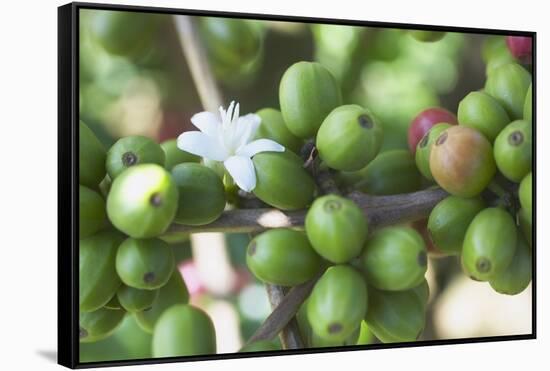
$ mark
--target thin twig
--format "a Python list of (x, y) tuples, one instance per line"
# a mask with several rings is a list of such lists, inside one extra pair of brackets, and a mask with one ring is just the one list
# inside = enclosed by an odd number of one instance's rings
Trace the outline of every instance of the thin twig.
[(205, 52), (193, 19), (190, 16), (178, 15), (173, 16), (174, 23), (178, 32), (179, 40), (196, 87), (203, 106), (207, 111), (216, 112), (223, 102), (221, 94), (218, 88)]
[[(279, 331), (279, 336), (283, 349), (299, 349), (304, 348), (303, 340), (296, 319), (292, 317), (279, 322), (285, 325)], [(288, 291), (287, 289), (282, 286), (270, 284), (265, 284), (272, 310), (275, 310), (280, 305)], [(253, 337), (249, 340), (252, 341)]]
[[(448, 194), (444, 191), (438, 188), (406, 194), (383, 196), (373, 196), (356, 192), (349, 194), (348, 198), (352, 199), (364, 210), (369, 222), (369, 228), (375, 228), (417, 220), (428, 215), (430, 210)], [(190, 226), (174, 224), (169, 228), (166, 234), (170, 236), (201, 232), (239, 232), (243, 233), (258, 232), (274, 228), (303, 228), (306, 210), (287, 211), (271, 208), (262, 208), (260, 209), (238, 209), (225, 211), (217, 220), (207, 225), (197, 226)]]

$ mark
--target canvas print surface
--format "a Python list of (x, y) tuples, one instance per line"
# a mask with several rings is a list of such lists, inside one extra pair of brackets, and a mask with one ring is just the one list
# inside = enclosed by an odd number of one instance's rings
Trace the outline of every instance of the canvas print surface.
[(79, 9), (79, 359), (81, 363), (173, 357), (350, 347), (526, 334), (533, 333), (532, 302), (533, 207), (532, 37), (499, 35), (206, 16), (192, 16), (119, 10)]

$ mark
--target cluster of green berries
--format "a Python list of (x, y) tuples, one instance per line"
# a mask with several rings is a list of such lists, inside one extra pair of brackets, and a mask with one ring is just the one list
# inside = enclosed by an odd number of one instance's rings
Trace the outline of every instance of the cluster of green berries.
[[(263, 282), (292, 287), (318, 277), (314, 288), (296, 316), (307, 347), (358, 344), (366, 327), (384, 342), (415, 341), (424, 330), (429, 288), (424, 277), (427, 269), (427, 246), (421, 234), (411, 226), (398, 225), (369, 232), (368, 217), (353, 201), (338, 195), (322, 195), (299, 154), (306, 141), (314, 141), (322, 167), (331, 169), (340, 188), (378, 195), (414, 192), (435, 183), (450, 194), (432, 210), (426, 227), (433, 244), (446, 255), (460, 255), (464, 271), (475, 280), (486, 281), (498, 292), (514, 295), (524, 290), (531, 280), (532, 169), (531, 74), (521, 65), (511, 62), (491, 67), (484, 89), (467, 95), (461, 102), (456, 115), (438, 107), (420, 113), (409, 128), (409, 150), (380, 151), (384, 135), (383, 125), (367, 107), (344, 103), (340, 89), (332, 74), (319, 63), (297, 62), (287, 69), (278, 85), (280, 110), (265, 108), (256, 113), (262, 120), (256, 137), (272, 139), (286, 148), (284, 152), (261, 152), (252, 157), (257, 184), (251, 192), (264, 203), (283, 210), (307, 209), (305, 230), (274, 229), (254, 237), (247, 248), (247, 264), (251, 272)], [(153, 356), (158, 357), (216, 353), (216, 338), (212, 322), (204, 312), (188, 304), (188, 291), (176, 268), (171, 246), (161, 238), (173, 223), (195, 226), (212, 223), (235, 198), (218, 173), (201, 162), (200, 158), (178, 149), (174, 139), (160, 144), (140, 135), (121, 138), (107, 151), (84, 122), (80, 122), (79, 196), (80, 200), (80, 341), (94, 342), (110, 335), (129, 312), (143, 330), (153, 334)], [(230, 71), (240, 57), (223, 48), (225, 30), (210, 29), (211, 44), (222, 43), (208, 52)], [(519, 186), (511, 199), (489, 202), (484, 195), (489, 190), (505, 197), (495, 180), (500, 175)], [(248, 37), (240, 52), (254, 60), (262, 40)], [(423, 41), (436, 41), (445, 34), (414, 31), (410, 35)], [(233, 30), (230, 34), (248, 33), (251, 29), (228, 22), (222, 25)], [(249, 344), (243, 351), (269, 350), (269, 343)], [(202, 29), (214, 27), (205, 20)]]

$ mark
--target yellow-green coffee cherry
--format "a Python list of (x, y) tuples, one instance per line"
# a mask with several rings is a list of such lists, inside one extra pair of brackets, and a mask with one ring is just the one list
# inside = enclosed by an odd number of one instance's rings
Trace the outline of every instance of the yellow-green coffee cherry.
[(491, 279), (504, 271), (512, 261), (515, 252), (517, 241), (517, 229), (514, 220), (508, 212), (500, 208), (486, 208), (477, 214), (468, 227), (464, 240), (462, 252), (462, 265), (468, 275), (474, 279), (481, 281), (487, 281)]
[(328, 195), (316, 199), (308, 211), (305, 221), (307, 236), (316, 252), (324, 258), (334, 263), (344, 263), (359, 255), (367, 238), (368, 230), (368, 222), (364, 213), (354, 202), (345, 198), (335, 195)]
[(159, 239), (154, 238), (150, 239), (138, 239), (128, 238), (119, 247), (116, 258), (116, 269), (119, 276), (125, 284), (134, 288), (152, 290), (162, 287), (169, 279), (175, 267), (175, 261), (172, 249), (167, 243)]
[(208, 315), (200, 309), (189, 305), (174, 305), (162, 313), (155, 326), (153, 334), (152, 345), (152, 353), (153, 357), (170, 357), (200, 355), (210, 355), (216, 353), (216, 336), (214, 327), (212, 322)]
[(261, 123), (256, 133), (256, 138), (262, 138), (271, 139), (297, 154), (299, 154), (304, 141), (297, 137), (289, 131), (285, 123), (281, 112), (275, 109), (269, 108), (265, 108), (255, 112), (261, 119)]
[(113, 231), (107, 230), (96, 234), (91, 237), (81, 240), (79, 244), (79, 291), (80, 311), (87, 312), (94, 311), (102, 307), (111, 300), (121, 283), (115, 268), (115, 262), (117, 250), (123, 239), (122, 235)]
[(531, 77), (530, 73), (517, 63), (508, 63), (497, 68), (489, 75), (485, 85), (485, 91), (496, 99), (506, 110), (512, 120), (522, 119), (524, 104), (528, 89), (531, 83)]
[(165, 310), (177, 304), (187, 304), (189, 300), (189, 294), (181, 275), (176, 268), (166, 284), (159, 289), (158, 296), (154, 301), (151, 307), (135, 313), (135, 318), (140, 328), (151, 335), (158, 319)]
[(366, 314), (365, 319), (369, 328), (376, 337), (383, 343), (404, 342), (416, 341), (422, 333), (425, 326), (426, 304), (415, 288), (403, 291), (381, 291), (369, 286), (368, 290), (369, 298), (369, 307)]
[(417, 191), (421, 188), (422, 181), (422, 177), (417, 168), (413, 157), (408, 150), (391, 150), (382, 152), (369, 164), (364, 168), (355, 172), (343, 172), (338, 175), (337, 180), (343, 185), (349, 188), (356, 189), (368, 194), (377, 195), (388, 195), (406, 193)]
[(148, 137), (140, 136), (129, 136), (120, 139), (110, 148), (107, 154), (106, 167), (108, 173), (111, 179), (114, 179), (125, 170), (130, 167), (140, 164), (149, 164), (147, 163), (157, 164), (161, 166), (165, 166), (165, 154), (161, 146)]
[(422, 138), (417, 145), (415, 155), (415, 159), (416, 165), (421, 173), (426, 179), (430, 180), (434, 180), (430, 169), (430, 165), (429, 161), (432, 147), (439, 134), (451, 126), (450, 124), (446, 123), (440, 123), (433, 126)]
[(418, 41), (425, 42), (433, 42), (441, 40), (446, 34), (446, 32), (437, 31), (421, 30), (410, 30), (409, 33), (412, 37)]
[(502, 294), (512, 295), (516, 295), (524, 291), (532, 280), (532, 260), (531, 251), (523, 236), (518, 235), (517, 244), (515, 254), (510, 265), (501, 273), (494, 276), (489, 282), (492, 288), (496, 291)]
[(79, 188), (79, 238), (82, 239), (90, 236), (106, 226), (107, 222), (104, 199), (96, 192), (84, 186), (80, 185)]
[(361, 256), (361, 261), (369, 284), (379, 289), (393, 291), (406, 290), (419, 285), (424, 278), (427, 268), (427, 256), (426, 247), (420, 234), (412, 228), (396, 226), (381, 229), (375, 232), (368, 240)]
[(383, 136), (383, 130), (381, 125), (369, 110), (357, 105), (345, 105), (336, 108), (330, 112), (323, 122), (319, 129), (316, 139), (316, 145), (322, 160), (331, 168), (344, 171), (357, 171), (364, 167), (376, 157), (382, 144)]
[(250, 270), (258, 279), (269, 283), (286, 286), (294, 286), (302, 283), (314, 277), (321, 267), (321, 259), (313, 249), (306, 236), (303, 232), (287, 229), (273, 229), (257, 236), (252, 240), (248, 246), (246, 260), (248, 266)]
[(329, 268), (315, 285), (308, 300), (307, 311), (308, 320), (315, 334), (328, 341), (343, 341), (351, 335), (359, 326), (367, 310), (368, 302), (367, 289), (363, 276), (352, 267), (345, 265), (338, 265)]
[(96, 189), (104, 177), (106, 172), (105, 165), (106, 152), (104, 147), (87, 125), (81, 121), (79, 123), (79, 183), (92, 189)]
[(118, 176), (113, 182), (107, 200), (107, 213), (110, 220), (116, 228), (134, 238), (147, 238), (157, 236), (164, 233), (173, 220), (177, 210), (178, 202), (178, 193), (177, 188), (170, 174), (160, 166), (155, 164), (143, 164), (131, 167)]
[(202, 225), (211, 223), (221, 215), (225, 207), (226, 201), (224, 185), (222, 181), (215, 171), (201, 164), (189, 163), (183, 163), (174, 167), (171, 172), (172, 178), (179, 191), (178, 207), (174, 221), (177, 223), (191, 225)]
[(524, 120), (517, 120), (506, 126), (500, 133), (496, 139), (494, 145), (494, 155), (497, 167), (504, 176), (510, 180), (518, 183), (531, 171), (532, 161), (532, 122)]
[(113, 309), (101, 308), (92, 312), (86, 312), (80, 311), (79, 320), (79, 341), (82, 343), (98, 341), (107, 337), (112, 334), (121, 323), (126, 312), (120, 309)]
[(279, 87), (279, 100), (282, 115), (289, 130), (296, 136), (305, 139), (314, 137), (326, 116), (335, 108), (341, 105), (342, 101), (340, 89), (335, 79), (329, 71), (319, 63), (302, 61), (294, 64), (287, 69), (282, 78)]
[(460, 125), (467, 126), (478, 130), (492, 143), (503, 128), (511, 121), (506, 111), (495, 98), (483, 92), (476, 91), (470, 93), (459, 103), (458, 112), (458, 118)]
[(523, 119), (528, 121), (532, 121), (532, 82), (529, 86), (525, 99), (523, 111)]
[(253, 157), (253, 161), (255, 169), (257, 182), (253, 192), (259, 199), (272, 206), (285, 210), (299, 209), (304, 208), (310, 204), (313, 198), (315, 188), (315, 184), (313, 180), (303, 167), (300, 158), (289, 150), (284, 152), (263, 152), (258, 154)]
[(438, 249), (447, 254), (460, 254), (462, 249), (463, 242), (466, 231), (470, 223), (473, 219), (485, 206), (483, 201), (480, 197), (468, 198), (463, 198), (455, 196), (449, 196), (438, 203), (431, 212), (428, 221), (427, 228), (432, 241)]
[(200, 162), (201, 158), (195, 155), (189, 153), (178, 148), (176, 139), (172, 139), (162, 142), (160, 145), (165, 155), (165, 160), (164, 165), (167, 170), (170, 171), (174, 168), (173, 167), (181, 163), (185, 163), (190, 162), (196, 163)]
[(274, 351), (280, 349), (272, 342), (274, 341), (266, 340), (260, 340), (245, 345), (237, 352), (241, 353), (248, 352), (269, 351)]
[(121, 285), (117, 292), (117, 297), (120, 304), (126, 311), (131, 312), (138, 312), (150, 308), (157, 297), (160, 290), (147, 290), (139, 289), (125, 285)]
[(532, 219), (532, 172), (528, 173), (523, 179), (520, 184), (519, 191), (519, 195), (520, 203), (525, 212), (530, 222)]

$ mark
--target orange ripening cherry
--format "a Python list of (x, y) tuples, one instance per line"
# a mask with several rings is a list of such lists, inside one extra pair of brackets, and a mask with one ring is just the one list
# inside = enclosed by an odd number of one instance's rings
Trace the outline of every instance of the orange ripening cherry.
[(458, 125), (449, 128), (441, 133), (435, 141), (430, 156), (430, 169), (435, 180), (443, 189), (453, 195), (463, 197), (472, 197), (481, 193), (491, 181), (496, 171), (496, 166), (491, 145), (487, 139), (478, 130)]

